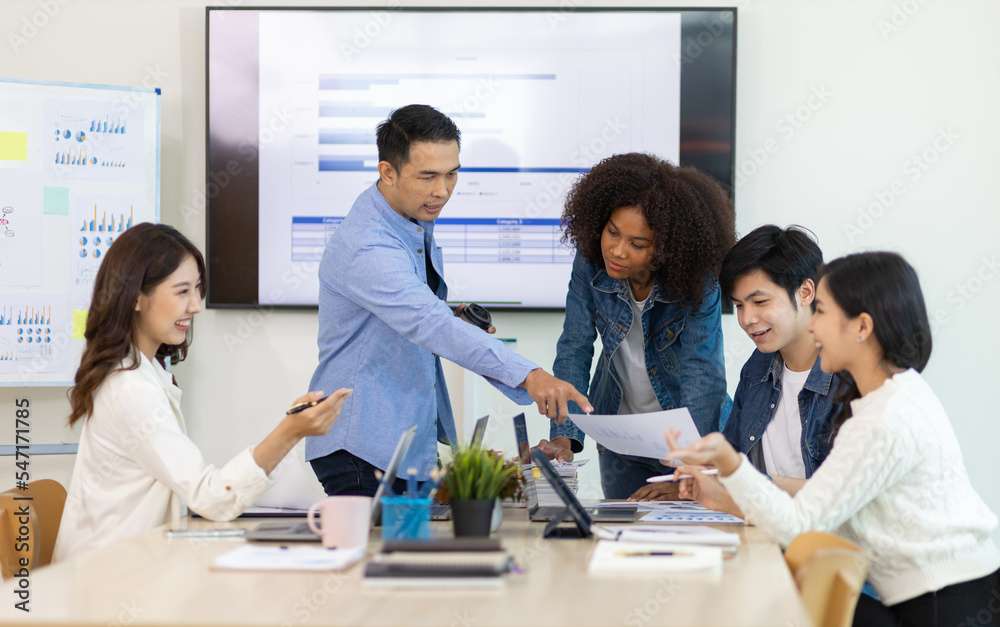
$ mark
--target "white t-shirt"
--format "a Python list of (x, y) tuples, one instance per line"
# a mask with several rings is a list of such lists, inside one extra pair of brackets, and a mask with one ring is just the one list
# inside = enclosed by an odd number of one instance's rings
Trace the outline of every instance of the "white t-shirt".
[(766, 429), (761, 442), (765, 468), (768, 474), (800, 479), (806, 479), (805, 466), (802, 456), (801, 440), (802, 426), (798, 403), (798, 397), (811, 371), (798, 372), (792, 371), (784, 364), (781, 383), (781, 394), (773, 417)]
[(662, 410), (650, 382), (646, 368), (642, 327), (642, 313), (649, 296), (644, 301), (636, 301), (630, 287), (629, 292), (633, 315), (633, 321), (626, 336), (613, 355), (612, 359), (622, 388), (623, 396), (617, 414), (632, 414), (658, 411)]

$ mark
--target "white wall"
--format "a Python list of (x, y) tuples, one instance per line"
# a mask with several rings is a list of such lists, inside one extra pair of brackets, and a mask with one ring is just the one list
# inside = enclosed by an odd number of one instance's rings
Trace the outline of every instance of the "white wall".
[[(1000, 412), (992, 395), (1000, 375), (995, 313), (1000, 307), (1000, 280), (994, 280), (1000, 255), (1000, 202), (995, 198), (1000, 94), (999, 4), (989, 1), (753, 0), (739, 2), (737, 155), (742, 175), (737, 191), (738, 229), (742, 234), (765, 222), (804, 224), (817, 234), (828, 258), (859, 250), (890, 249), (903, 253), (919, 271), (930, 313), (938, 317), (934, 355), (925, 373), (950, 414), (975, 486), (995, 511), (1000, 512), (995, 450), (1000, 437)], [(0, 6), (0, 74), (4, 77), (128, 85), (153, 84), (162, 87), (162, 219), (204, 244), (204, 215), (191, 210), (204, 182), (204, 3), (184, 1), (66, 0), (53, 16), (43, 19), (45, 0), (5, 0)], [(220, 463), (271, 428), (291, 399), (304, 391), (316, 362), (316, 314), (211, 310), (198, 316), (193, 355), (176, 370), (192, 435), (212, 462)], [(0, 389), (0, 442), (13, 442), (13, 398), (28, 397), (35, 403), (33, 441), (72, 441), (75, 435), (61, 427), (68, 409), (63, 389)], [(500, 335), (517, 338), (519, 351), (550, 368), (561, 323), (560, 314), (498, 314)], [(451, 388), (459, 409), (484, 405), (508, 420), (516, 408), (482, 396), (453, 368)], [(752, 346), (730, 316), (724, 320), (730, 387)], [(71, 462), (66, 458), (33, 458), (33, 474), (68, 480)], [(26, 21), (48, 22), (15, 50), (9, 36), (21, 35)], [(0, 487), (13, 482), (12, 460), (0, 459)], [(532, 438), (546, 434), (544, 420), (530, 409)], [(583, 481), (585, 493), (596, 491), (596, 460)], [(498, 446), (508, 446), (508, 431), (490, 431)], [(780, 120), (799, 114), (797, 128)], [(916, 157), (931, 163), (914, 171)], [(686, 0), (684, 6), (718, 4)], [(886, 206), (867, 209), (881, 197)]]

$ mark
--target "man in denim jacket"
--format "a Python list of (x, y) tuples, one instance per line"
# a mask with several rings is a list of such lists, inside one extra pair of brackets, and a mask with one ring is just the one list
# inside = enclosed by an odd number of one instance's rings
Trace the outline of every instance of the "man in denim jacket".
[[(815, 296), (815, 278), (823, 256), (816, 243), (801, 229), (793, 227), (783, 230), (773, 224), (758, 228), (739, 241), (724, 259), (720, 274), (720, 285), (733, 300), (740, 325), (758, 347), (743, 366), (734, 397), (733, 409), (722, 432), (738, 452), (745, 453), (758, 470), (769, 475), (778, 486), (794, 495), (827, 456), (831, 444), (832, 422), (840, 407), (834, 399), (839, 385), (834, 375), (821, 372), (816, 343), (807, 329)], [(742, 515), (716, 480), (701, 476), (698, 481), (700, 499), (706, 506)], [(655, 498), (659, 487), (653, 486), (642, 496)]]

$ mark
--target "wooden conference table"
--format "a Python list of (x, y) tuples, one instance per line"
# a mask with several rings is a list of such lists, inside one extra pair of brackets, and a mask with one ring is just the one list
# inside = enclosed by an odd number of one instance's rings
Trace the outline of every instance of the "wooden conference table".
[[(701, 575), (595, 578), (585, 572), (594, 539), (542, 539), (543, 523), (528, 523), (524, 509), (504, 508), (504, 522), (498, 534), (525, 573), (508, 576), (506, 587), (498, 590), (376, 590), (362, 587), (363, 561), (342, 572), (314, 573), (212, 571), (211, 559), (240, 545), (242, 539), (166, 538), (165, 528), (251, 527), (261, 519), (243, 519), (223, 524), (196, 519), (181, 520), (114, 546), (30, 573), (31, 613), (15, 610), (14, 580), (4, 581), (0, 595), (0, 625), (66, 625), (251, 626), (338, 625), (475, 627), (536, 625), (543, 626), (677, 625), (692, 626), (806, 626), (811, 625), (777, 545), (756, 527), (739, 527), (743, 541), (736, 555), (725, 561), (721, 578)], [(451, 523), (432, 523), (433, 535), (451, 535)], [(372, 531), (369, 556), (381, 548), (380, 531)]]

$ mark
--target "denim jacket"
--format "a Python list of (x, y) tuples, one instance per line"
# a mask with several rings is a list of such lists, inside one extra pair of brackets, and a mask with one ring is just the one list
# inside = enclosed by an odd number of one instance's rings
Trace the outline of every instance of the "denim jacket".
[[(663, 409), (687, 406), (696, 425), (702, 435), (719, 430), (720, 416), (728, 415), (730, 403), (726, 390), (719, 287), (713, 284), (708, 290), (698, 311), (683, 307), (664, 293), (659, 283), (655, 282), (642, 314), (646, 368), (657, 400)], [(579, 390), (589, 389), (587, 395), (597, 414), (617, 414), (623, 394), (612, 358), (634, 321), (628, 281), (611, 278), (601, 265), (586, 261), (579, 252), (575, 259), (567, 296), (564, 328), (557, 345), (557, 355), (553, 367), (554, 375), (572, 384)], [(572, 439), (574, 451), (582, 450), (583, 432), (568, 419), (564, 424), (550, 423), (550, 438), (567, 437)], [(599, 332), (603, 347), (595, 373), (588, 389), (587, 384), (593, 360), (594, 343)], [(576, 403), (570, 403), (570, 413), (582, 413)]]
[[(759, 471), (766, 474), (761, 443), (761, 439), (773, 417), (781, 394), (781, 379), (783, 363), (780, 353), (765, 354), (756, 349), (742, 369), (739, 382), (734, 397), (733, 408), (723, 432), (728, 441), (740, 452), (745, 453)], [(817, 358), (798, 397), (799, 413), (802, 423), (801, 449), (807, 479), (811, 476), (829, 453), (833, 420), (841, 406), (833, 400), (838, 387), (833, 375), (822, 372)]]

